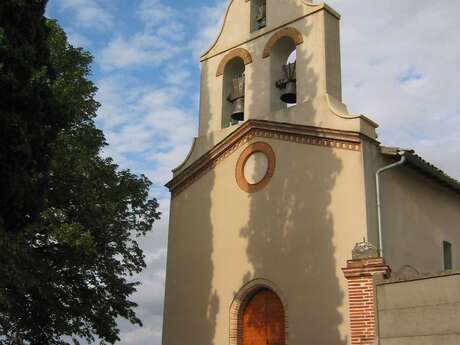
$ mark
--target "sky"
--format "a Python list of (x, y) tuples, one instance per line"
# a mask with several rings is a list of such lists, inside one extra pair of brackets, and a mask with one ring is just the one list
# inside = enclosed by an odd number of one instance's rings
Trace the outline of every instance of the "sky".
[[(145, 327), (132, 326), (120, 319), (121, 345), (160, 345), (163, 307), (169, 200), (169, 192), (162, 186), (172, 177), (170, 170), (180, 164), (186, 156), (197, 133), (199, 88), (199, 56), (216, 37), (228, 0), (49, 0), (46, 16), (57, 20), (65, 30), (72, 45), (82, 47), (94, 55), (91, 78), (99, 88), (97, 99), (102, 105), (98, 113), (97, 124), (104, 132), (109, 145), (103, 154), (112, 157), (122, 167), (147, 176), (155, 183), (150, 194), (159, 200), (163, 216), (149, 236), (140, 240), (146, 255), (147, 268), (138, 278), (143, 284), (132, 298), (140, 305), (136, 310)], [(402, 0), (331, 0), (327, 2), (342, 15), (341, 30), (343, 98), (351, 113), (364, 114), (380, 124), (379, 139), (384, 145), (415, 149), (417, 153), (455, 178), (460, 179), (460, 39), (458, 35), (458, 14), (460, 10), (460, 0), (431, 1)]]

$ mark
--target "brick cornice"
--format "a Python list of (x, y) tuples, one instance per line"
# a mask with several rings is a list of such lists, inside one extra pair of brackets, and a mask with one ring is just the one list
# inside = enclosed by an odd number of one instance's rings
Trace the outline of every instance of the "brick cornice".
[(330, 129), (261, 120), (248, 120), (237, 129), (229, 135), (189, 166), (179, 173), (170, 181), (165, 186), (170, 189), (173, 198), (184, 190), (206, 173), (222, 162), (239, 148), (247, 143), (255, 137), (286, 141), (309, 145), (321, 146), (336, 149), (359, 151), (361, 150), (361, 145), (362, 135), (357, 132), (336, 130)]
[(229, 62), (235, 58), (241, 58), (245, 65), (252, 63), (252, 57), (251, 55), (246, 49), (242, 48), (237, 48), (227, 53), (224, 57), (219, 64), (218, 69), (217, 67), (216, 75), (217, 77), (223, 75), (224, 73), (225, 68), (228, 62)]
[(286, 27), (277, 32), (271, 36), (271, 37), (266, 44), (265, 49), (264, 47), (262, 58), (266, 58), (270, 56), (274, 45), (282, 38), (287, 37), (291, 38), (294, 43), (296, 46), (301, 44), (304, 42), (302, 34), (296, 29), (292, 27)]
[(386, 275), (388, 275), (391, 271), (389, 266), (385, 264), (384, 258), (374, 258), (372, 259), (349, 260), (347, 263), (347, 267), (342, 269), (343, 272), (346, 278), (349, 279), (367, 277), (371, 277), (375, 274), (380, 273)]

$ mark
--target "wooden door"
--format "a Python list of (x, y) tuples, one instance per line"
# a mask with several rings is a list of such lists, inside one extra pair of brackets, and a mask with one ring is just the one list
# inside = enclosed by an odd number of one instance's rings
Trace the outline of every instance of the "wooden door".
[(243, 313), (242, 332), (243, 345), (284, 345), (285, 341), (285, 324), (284, 309), (280, 300), (275, 293), (268, 289), (260, 289), (249, 301)]

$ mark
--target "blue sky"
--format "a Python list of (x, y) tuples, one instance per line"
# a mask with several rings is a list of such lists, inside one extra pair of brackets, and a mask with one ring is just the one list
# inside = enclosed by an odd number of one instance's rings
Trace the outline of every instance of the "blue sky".
[[(143, 328), (133, 327), (120, 320), (122, 344), (160, 345), (166, 252), (169, 194), (163, 185), (171, 176), (170, 171), (185, 158), (197, 129), (199, 85), (199, 55), (215, 37), (228, 0), (49, 0), (47, 16), (58, 20), (67, 33), (71, 43), (89, 50), (95, 57), (92, 78), (99, 88), (97, 98), (102, 104), (96, 125), (102, 128), (110, 145), (104, 153), (113, 157), (120, 166), (146, 175), (155, 183), (151, 193), (160, 200), (163, 217), (152, 234), (141, 241), (147, 256), (148, 268), (139, 278), (143, 284), (134, 298), (139, 304), (138, 313), (145, 323)], [(458, 101), (460, 93), (460, 43), (457, 31), (460, 2), (456, 0), (437, 2), (413, 0), (396, 1), (332, 0), (327, 3), (342, 13), (342, 69), (344, 102), (348, 105), (351, 112), (364, 114), (380, 124), (380, 139), (384, 144), (411, 148), (455, 177), (460, 179), (460, 106)]]

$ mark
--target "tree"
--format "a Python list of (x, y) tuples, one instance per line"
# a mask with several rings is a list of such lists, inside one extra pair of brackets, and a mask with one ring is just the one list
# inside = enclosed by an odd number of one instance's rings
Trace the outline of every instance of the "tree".
[[(46, 182), (42, 171), (46, 170), (49, 163), (49, 143), (55, 141), (58, 133), (70, 120), (59, 114), (59, 110), (54, 104), (54, 100), (48, 81), (54, 79), (53, 70), (50, 64), (48, 44), (47, 40), (48, 30), (43, 14), (46, 1), (5, 0), (0, 2), (0, 147), (0, 226), (9, 231), (16, 231), (37, 219), (42, 205)], [(34, 194), (34, 198), (27, 197)]]
[[(1, 108), (2, 124), (11, 128), (14, 121), (22, 138), (0, 137), (8, 146), (2, 148), (0, 159), (2, 179), (8, 175), (7, 165), (12, 161), (21, 177), (1, 182), (10, 190), (7, 199), (1, 195), (3, 223), (0, 228), (0, 344), (66, 344), (62, 337), (81, 338), (90, 342), (98, 338), (103, 343), (113, 343), (119, 340), (116, 318), (123, 317), (136, 324), (142, 325), (134, 311), (135, 304), (128, 299), (138, 284), (129, 280), (132, 275), (141, 271), (145, 266), (143, 253), (137, 242), (138, 237), (146, 234), (159, 217), (157, 200), (149, 198), (150, 181), (144, 176), (137, 176), (128, 171), (119, 169), (112, 159), (101, 157), (101, 151), (106, 144), (103, 133), (95, 127), (94, 121), (99, 104), (94, 99), (96, 88), (88, 78), (92, 58), (89, 53), (69, 45), (64, 32), (56, 22), (43, 20), (44, 2), (37, 1), (5, 0), (0, 4), (1, 58), (2, 72), (0, 86), (11, 85), (8, 100), (2, 99)], [(8, 217), (8, 203), (22, 206), (14, 217)], [(29, 164), (15, 162), (15, 155), (23, 149)], [(33, 98), (34, 104), (22, 109), (29, 96)], [(26, 184), (17, 194), (12, 184)], [(37, 148), (30, 137), (37, 137)], [(22, 20), (27, 18), (32, 31)], [(5, 120), (6, 115), (15, 120)], [(25, 59), (17, 61), (18, 56)]]

